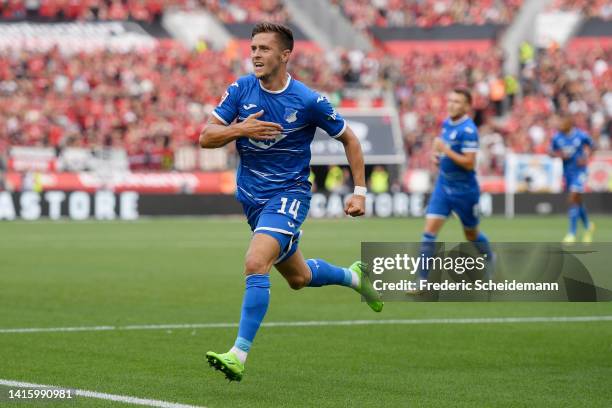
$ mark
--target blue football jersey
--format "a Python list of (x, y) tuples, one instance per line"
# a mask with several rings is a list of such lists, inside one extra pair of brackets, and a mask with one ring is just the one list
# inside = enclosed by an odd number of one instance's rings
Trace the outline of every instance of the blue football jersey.
[(264, 88), (253, 73), (240, 78), (229, 86), (213, 113), (219, 120), (228, 125), (237, 119), (240, 123), (250, 115), (263, 110), (264, 114), (257, 119), (281, 124), (283, 131), (273, 140), (259, 141), (244, 137), (237, 139), (236, 144), (240, 159), (237, 175), (237, 199), (243, 203), (262, 204), (283, 190), (310, 193), (311, 185), (308, 179), (310, 172), (309, 167), (311, 156), (310, 146), (317, 127), (321, 128), (334, 138), (343, 134), (346, 127), (344, 119), (332, 106), (327, 99), (290, 76), (284, 89), (277, 91), (271, 91)]
[[(443, 123), (441, 137), (446, 144), (454, 151), (461, 154), (469, 152), (477, 152), (479, 148), (478, 132), (476, 126), (471, 118), (466, 116), (454, 122), (448, 117)], [(467, 170), (457, 164), (450, 158), (444, 155), (440, 158), (439, 169), (440, 173), (439, 180), (447, 186), (459, 189), (466, 188), (473, 188), (477, 186), (477, 182), (476, 175), (474, 170)]]
[(593, 149), (593, 142), (587, 133), (577, 128), (573, 128), (568, 135), (558, 131), (553, 137), (551, 141), (551, 152), (562, 152), (569, 157), (563, 159), (563, 165), (564, 173), (570, 173), (585, 170), (587, 166), (578, 164), (579, 160), (585, 157), (584, 147), (588, 146)]

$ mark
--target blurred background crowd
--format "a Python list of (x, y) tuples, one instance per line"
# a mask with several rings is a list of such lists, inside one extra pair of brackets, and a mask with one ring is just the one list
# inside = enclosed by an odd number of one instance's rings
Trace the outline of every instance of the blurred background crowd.
[[(325, 50), (295, 47), (289, 70), (293, 76), (325, 94), (339, 107), (378, 107), (391, 104), (398, 109), (408, 168), (428, 168), (432, 137), (436, 136), (446, 113), (444, 100), (449, 89), (459, 85), (471, 88), (474, 98), (474, 117), (480, 128), (482, 150), (478, 169), (482, 175), (502, 175), (506, 152), (546, 153), (554, 128), (554, 113), (573, 113), (578, 126), (588, 130), (602, 149), (609, 149), (612, 126), (612, 42), (567, 47), (552, 43), (544, 47), (522, 42), (517, 74), (506, 73), (504, 51), (495, 43), (483, 50), (457, 46), (438, 53), (417, 49), (400, 54), (390, 53), (377, 44), (372, 51), (339, 49)], [(177, 148), (196, 145), (201, 128), (229, 83), (250, 69), (249, 55), (232, 49), (213, 49), (204, 40), (193, 50), (168, 38), (155, 47), (126, 53), (103, 48), (66, 54), (60, 48), (40, 49), (0, 48), (0, 151), (5, 155), (11, 146), (50, 146), (59, 150), (68, 147), (118, 147), (126, 149), (132, 170), (173, 170)], [(202, 7), (226, 25), (264, 21), (291, 23), (290, 13), (282, 0), (85, 0), (1, 0), (0, 17), (3, 21), (81, 21), (114, 20), (159, 23), (166, 9), (194, 10)], [(445, 1), (441, 0), (331, 0), (353, 25), (374, 41), (370, 27), (403, 28), (463, 25), (509, 24), (521, 8), (522, 0)], [(608, 21), (612, 16), (612, 6), (607, 1), (554, 0), (548, 9), (563, 11), (579, 10), (587, 17)]]

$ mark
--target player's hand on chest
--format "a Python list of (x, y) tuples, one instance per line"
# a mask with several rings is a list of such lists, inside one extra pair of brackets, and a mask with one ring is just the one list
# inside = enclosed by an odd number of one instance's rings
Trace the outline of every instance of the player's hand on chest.
[(457, 150), (461, 145), (462, 139), (460, 130), (455, 128), (443, 128), (442, 138), (445, 143), (455, 150)]

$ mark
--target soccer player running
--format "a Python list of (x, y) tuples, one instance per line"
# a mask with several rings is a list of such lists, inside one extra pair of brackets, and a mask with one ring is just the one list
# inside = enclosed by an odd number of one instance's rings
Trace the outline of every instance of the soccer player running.
[(241, 381), (244, 373), (244, 364), (257, 331), (266, 313), (270, 297), (270, 270), (273, 264), (293, 289), (337, 285), (351, 287), (363, 296), (370, 307), (379, 313), (384, 305), (357, 261), (347, 268), (333, 265), (321, 259), (305, 259), (297, 246), (301, 233), (300, 228), (308, 213), (311, 196), (311, 184), (308, 180), (311, 155), (310, 146), (317, 126), (343, 144), (356, 189), (345, 205), (345, 213), (353, 217), (364, 215), (366, 187), (363, 155), (359, 141), (340, 114), (336, 112), (327, 99), (293, 78), (287, 72), (287, 66), (294, 44), (292, 31), (284, 26), (270, 23), (260, 23), (253, 28), (251, 40), (251, 59), (255, 72), (242, 77), (230, 85), (200, 136), (200, 145), (204, 148), (218, 148), (235, 140), (240, 159), (237, 175), (237, 198), (241, 203), (249, 225), (253, 232), (245, 259), (246, 289), (244, 295), (238, 333), (233, 347), (225, 353), (206, 352), (210, 366), (222, 371), (229, 380)]
[(568, 212), (569, 224), (569, 229), (562, 243), (575, 243), (578, 219), (582, 221), (585, 230), (582, 241), (588, 243), (592, 242), (595, 228), (594, 222), (590, 222), (585, 208), (582, 202), (582, 195), (587, 177), (587, 165), (594, 148), (592, 139), (583, 131), (574, 127), (572, 119), (569, 115), (558, 117), (558, 131), (551, 140), (550, 155), (561, 158), (563, 162), (563, 171), (565, 183), (565, 188), (569, 193), (569, 208)]
[[(448, 95), (447, 106), (449, 117), (443, 122), (441, 135), (433, 140), (433, 154), (432, 159), (435, 165), (439, 167), (439, 175), (427, 207), (426, 220), (421, 242), (420, 253), (426, 258), (434, 255), (436, 238), (438, 234), (452, 210), (461, 221), (466, 239), (475, 243), (477, 248), (482, 254), (486, 254), (489, 276), (493, 257), (487, 237), (479, 229), (478, 205), (480, 197), (480, 191), (475, 172), (476, 156), (479, 146), (477, 127), (468, 115), (472, 100), (471, 94), (467, 89), (457, 88)], [(421, 282), (427, 282), (429, 272), (428, 268), (420, 268), (419, 273), (419, 280), (417, 290), (407, 292), (413, 294), (419, 294), (426, 291), (420, 288)]]

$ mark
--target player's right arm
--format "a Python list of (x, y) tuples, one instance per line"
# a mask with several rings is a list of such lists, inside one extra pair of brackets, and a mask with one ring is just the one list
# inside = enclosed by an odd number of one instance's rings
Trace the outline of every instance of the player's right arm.
[(258, 140), (266, 140), (273, 139), (282, 131), (282, 127), (276, 123), (257, 120), (264, 112), (263, 110), (247, 117), (244, 121), (227, 125), (215, 116), (211, 116), (207, 124), (201, 133), (199, 139), (199, 143), (202, 148), (216, 148), (221, 147), (241, 137), (246, 137)]
[(588, 165), (589, 161), (592, 156), (594, 152), (595, 147), (592, 138), (587, 134), (582, 132), (582, 139), (583, 149), (584, 155), (578, 160), (578, 164), (582, 166)]
[(217, 107), (213, 111), (210, 119), (202, 131), (199, 138), (199, 143), (202, 148), (216, 148), (221, 147), (241, 137), (246, 137), (261, 140), (273, 139), (283, 130), (279, 124), (257, 120), (263, 115), (264, 111), (257, 112), (249, 116), (243, 121), (238, 123), (233, 123), (239, 114), (239, 107), (241, 96), (241, 87), (249, 86), (246, 82), (239, 79), (228, 87)]
[(553, 157), (557, 157), (563, 159), (565, 159), (564, 155), (557, 142), (557, 135), (554, 135), (552, 139), (551, 140), (551, 144), (549, 150), (549, 155)]

